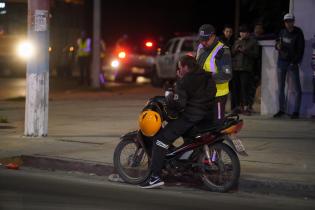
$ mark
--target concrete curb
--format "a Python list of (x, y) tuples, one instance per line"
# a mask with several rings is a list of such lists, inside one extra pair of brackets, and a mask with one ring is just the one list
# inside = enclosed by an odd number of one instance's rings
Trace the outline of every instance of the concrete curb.
[(275, 180), (269, 180), (261, 178), (251, 177), (252, 178), (245, 177), (241, 178), (239, 184), (239, 190), (245, 192), (257, 193), (268, 194), (276, 194), (293, 197), (298, 197), (306, 199), (315, 199), (315, 185), (310, 185), (303, 183)]
[(49, 170), (73, 171), (81, 172), (85, 173), (98, 175), (101, 176), (108, 176), (113, 173), (114, 169), (113, 165), (94, 162), (90, 162), (81, 160), (71, 159), (63, 159), (51, 157), (36, 155), (32, 156), (26, 155), (22, 155), (21, 158), (23, 162), (23, 166), (34, 168)]
[[(15, 157), (11, 159), (16, 161), (20, 163), (20, 165), (28, 167), (49, 170), (73, 171), (97, 175), (102, 176), (109, 176), (109, 180), (112, 181), (119, 180), (119, 176), (111, 179), (113, 175), (114, 171), (114, 166), (111, 164), (107, 164), (95, 162), (92, 162), (74, 159), (63, 159), (56, 157), (52, 157), (37, 155), (23, 155), (19, 157), (20, 158)], [(278, 180), (268, 180), (261, 178), (246, 176), (240, 178), (238, 190), (244, 192), (252, 193), (273, 194), (288, 196), (293, 197), (298, 197), (306, 199), (315, 199), (315, 185), (309, 185), (302, 183), (280, 181)], [(8, 161), (10, 158), (7, 158)]]

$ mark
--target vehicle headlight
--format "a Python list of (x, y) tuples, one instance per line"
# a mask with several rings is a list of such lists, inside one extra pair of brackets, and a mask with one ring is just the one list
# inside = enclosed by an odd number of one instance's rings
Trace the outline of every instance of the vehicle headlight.
[(33, 57), (35, 52), (34, 46), (31, 42), (27, 41), (22, 41), (24, 42), (20, 42), (17, 46), (17, 55), (21, 58), (25, 60), (27, 60)]
[(118, 60), (114, 60), (111, 62), (111, 66), (114, 68), (118, 68), (120, 64)]

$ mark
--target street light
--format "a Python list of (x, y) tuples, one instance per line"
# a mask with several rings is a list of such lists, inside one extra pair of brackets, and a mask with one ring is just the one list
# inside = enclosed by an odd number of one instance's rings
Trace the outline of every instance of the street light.
[(28, 60), (33, 57), (35, 53), (35, 49), (33, 44), (29, 41), (24, 41), (20, 42), (17, 46), (17, 55), (24, 60)]

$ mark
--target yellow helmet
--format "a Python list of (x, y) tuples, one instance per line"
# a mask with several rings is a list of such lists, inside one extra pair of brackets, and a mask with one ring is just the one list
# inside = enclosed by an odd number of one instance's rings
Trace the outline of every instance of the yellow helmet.
[(161, 127), (162, 123), (160, 115), (156, 112), (151, 110), (146, 110), (141, 113), (138, 120), (140, 129), (142, 133), (146, 136), (151, 137), (155, 135), (159, 130)]

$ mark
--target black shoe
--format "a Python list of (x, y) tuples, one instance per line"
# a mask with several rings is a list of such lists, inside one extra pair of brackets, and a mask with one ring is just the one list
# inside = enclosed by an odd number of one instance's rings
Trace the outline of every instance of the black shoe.
[(299, 113), (298, 112), (294, 112), (291, 116), (291, 119), (299, 119)]
[(159, 176), (154, 176), (152, 175), (149, 179), (148, 181), (141, 185), (139, 186), (142, 188), (146, 189), (157, 188), (163, 185), (164, 185), (164, 183)]
[(282, 111), (280, 111), (274, 115), (272, 116), (275, 118), (279, 118), (283, 116), (284, 115), (286, 114)]
[(242, 109), (239, 107), (237, 107), (232, 110), (232, 114), (241, 114), (242, 113)]
[(244, 110), (242, 113), (242, 114), (247, 116), (251, 116), (251, 114), (252, 114), (250, 110)]

